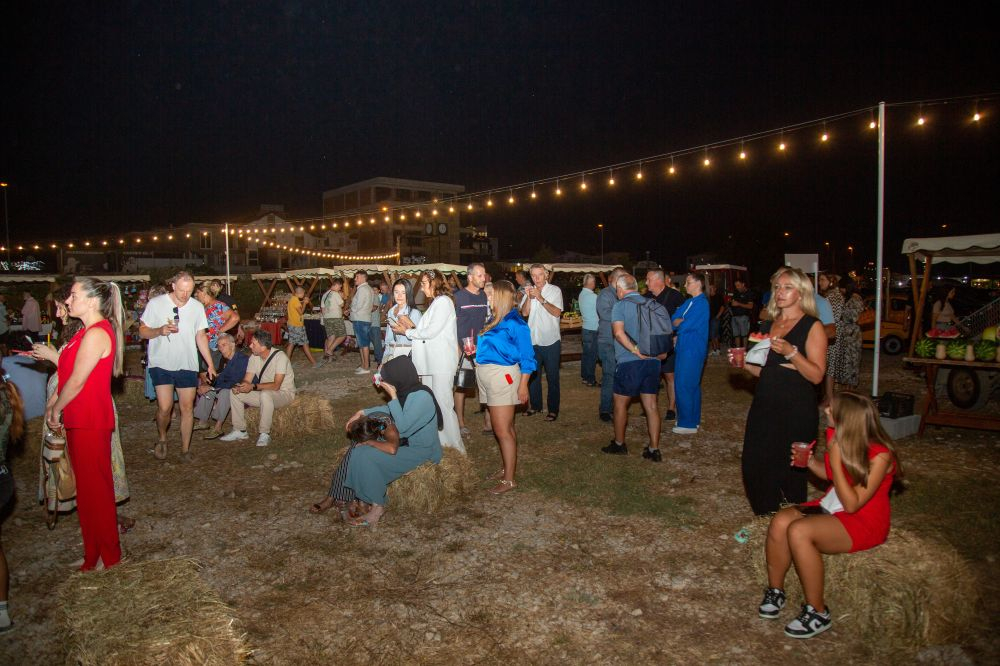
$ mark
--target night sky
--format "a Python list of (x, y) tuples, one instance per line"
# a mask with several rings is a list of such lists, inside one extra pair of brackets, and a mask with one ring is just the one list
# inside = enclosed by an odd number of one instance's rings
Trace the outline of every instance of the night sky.
[[(262, 203), (284, 204), (291, 217), (320, 214), (322, 191), (378, 175), (460, 183), (472, 191), (531, 181), (678, 150), (888, 102), (980, 95), (1000, 90), (995, 22), (986, 18), (987, 3), (949, 3), (926, 11), (911, 3), (541, 3), (503, 2), (386, 3), (370, 2), (18, 3), (5, 10), (2, 39), (4, 82), (0, 179), (8, 181), (12, 241), (45, 240), (197, 222), (248, 220)], [(783, 251), (815, 251), (831, 240), (841, 269), (851, 243), (857, 258), (871, 258), (874, 248), (876, 142), (863, 117), (830, 124), (831, 143), (819, 147), (815, 129), (788, 135), (788, 154), (776, 155), (773, 140), (748, 145), (749, 163), (735, 164), (733, 147), (713, 154), (713, 168), (697, 173), (700, 156), (684, 158), (681, 178), (667, 180), (661, 163), (639, 184), (625, 177), (611, 193), (596, 175), (589, 192), (475, 217), (500, 238), (503, 257), (529, 256), (543, 243), (560, 250), (599, 251), (598, 221), (606, 224), (605, 247), (681, 269), (685, 255), (712, 250), (762, 271), (775, 266)], [(997, 231), (1000, 99), (980, 103), (984, 122), (968, 123), (975, 99), (926, 108), (928, 127), (912, 127), (919, 108), (901, 107), (890, 111), (886, 258), (897, 267), (903, 237)]]

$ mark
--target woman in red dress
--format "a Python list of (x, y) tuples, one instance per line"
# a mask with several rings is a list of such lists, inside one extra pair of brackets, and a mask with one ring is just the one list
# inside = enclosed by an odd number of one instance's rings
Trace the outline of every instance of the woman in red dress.
[(785, 634), (793, 638), (809, 638), (831, 627), (831, 614), (824, 601), (824, 568), (822, 555), (858, 552), (884, 543), (888, 535), (891, 517), (889, 494), (894, 481), (903, 474), (892, 442), (880, 424), (878, 410), (869, 398), (855, 393), (843, 392), (835, 395), (825, 414), (831, 427), (827, 429), (827, 451), (822, 462), (809, 454), (808, 469), (818, 477), (832, 482), (822, 499), (780, 509), (769, 526), (766, 544), (768, 587), (759, 608), (759, 616), (766, 619), (776, 619), (785, 603), (783, 584), (790, 565), (794, 563), (806, 600), (798, 617), (786, 626)]
[(118, 563), (121, 557), (111, 462), (111, 438), (115, 423), (110, 384), (112, 376), (121, 375), (123, 362), (122, 307), (120, 292), (116, 283), (78, 276), (66, 302), (70, 316), (81, 319), (85, 327), (75, 335), (61, 352), (58, 364), (58, 386), (47, 407), (46, 420), (52, 430), (65, 428), (70, 457), (77, 485), (77, 507), (84, 547), (84, 558), (81, 571), (93, 570), (100, 559), (105, 569)]

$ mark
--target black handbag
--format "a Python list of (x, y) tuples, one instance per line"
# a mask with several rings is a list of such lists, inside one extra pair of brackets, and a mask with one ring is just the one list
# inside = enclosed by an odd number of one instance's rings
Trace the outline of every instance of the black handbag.
[[(475, 362), (473, 357), (469, 356), (463, 351), (462, 357), (458, 365), (453, 384), (455, 389), (467, 389), (474, 388), (477, 384), (476, 377)], [(472, 367), (467, 368), (463, 367), (465, 359), (468, 359)]]

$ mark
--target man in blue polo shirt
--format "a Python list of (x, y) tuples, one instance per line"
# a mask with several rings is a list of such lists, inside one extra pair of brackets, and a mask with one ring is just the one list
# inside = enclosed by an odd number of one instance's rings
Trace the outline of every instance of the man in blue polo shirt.
[[(614, 415), (614, 439), (602, 451), (609, 454), (627, 455), (625, 440), (629, 404), (634, 397), (639, 396), (646, 418), (650, 442), (643, 452), (643, 457), (655, 462), (662, 462), (662, 455), (659, 448), (660, 422), (657, 404), (660, 380), (661, 358), (645, 356), (640, 351), (636, 341), (639, 336), (638, 312), (645, 299), (637, 290), (637, 283), (634, 277), (626, 273), (617, 278), (614, 284), (618, 301), (613, 308), (612, 319), (616, 364), (613, 389)], [(669, 318), (664, 308), (665, 325), (669, 331)]]

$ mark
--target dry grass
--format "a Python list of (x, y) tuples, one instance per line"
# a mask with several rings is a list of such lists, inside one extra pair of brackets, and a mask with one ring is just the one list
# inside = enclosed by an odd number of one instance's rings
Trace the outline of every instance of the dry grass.
[[(273, 438), (290, 439), (303, 435), (329, 432), (335, 428), (333, 410), (329, 400), (309, 391), (299, 391), (293, 403), (275, 410), (270, 434)], [(247, 430), (257, 432), (259, 422), (259, 410), (255, 408), (246, 409)]]
[(86, 665), (169, 664), (184, 666), (198, 664), (243, 664), (249, 654), (242, 632), (237, 628), (232, 612), (198, 576), (198, 563), (186, 557), (142, 562), (128, 562), (104, 571), (72, 575), (59, 590), (62, 620), (68, 631), (68, 662)]
[[(977, 582), (966, 561), (949, 545), (922, 537), (905, 529), (893, 528), (886, 543), (871, 550), (847, 555), (824, 556), (826, 601), (830, 604), (838, 623), (842, 622), (876, 654), (907, 653), (924, 646), (948, 644), (961, 638), (973, 624), (977, 597)], [(750, 559), (756, 580), (767, 580), (764, 546), (769, 519), (760, 517), (750, 525)], [(786, 579), (786, 590), (791, 604), (804, 597), (798, 578), (792, 569)]]

